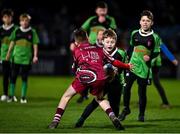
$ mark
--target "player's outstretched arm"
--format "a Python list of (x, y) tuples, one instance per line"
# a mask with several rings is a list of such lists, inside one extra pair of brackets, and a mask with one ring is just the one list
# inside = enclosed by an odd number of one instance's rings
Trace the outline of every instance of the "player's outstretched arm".
[(170, 51), (165, 44), (161, 44), (160, 47), (162, 51), (169, 60), (176, 66), (178, 65), (178, 61), (175, 57)]
[(114, 60), (112, 63), (113, 65), (119, 68), (130, 69), (133, 67), (132, 64), (126, 64), (122, 62), (121, 62), (118, 60)]

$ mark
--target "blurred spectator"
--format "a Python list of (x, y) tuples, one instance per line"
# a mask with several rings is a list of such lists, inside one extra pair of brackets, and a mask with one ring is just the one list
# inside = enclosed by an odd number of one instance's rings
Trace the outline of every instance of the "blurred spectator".
[(49, 36), (48, 32), (45, 27), (44, 24), (39, 24), (38, 27), (38, 32), (39, 30), (38, 34), (40, 39), (40, 43), (45, 46), (48, 46), (49, 44)]

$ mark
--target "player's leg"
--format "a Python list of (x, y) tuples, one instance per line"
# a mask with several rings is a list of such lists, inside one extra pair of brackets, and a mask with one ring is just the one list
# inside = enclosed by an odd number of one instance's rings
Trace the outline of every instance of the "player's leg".
[(139, 112), (138, 121), (144, 122), (145, 110), (146, 109), (147, 97), (146, 93), (147, 87), (147, 79), (138, 78), (138, 88), (139, 102)]
[(116, 116), (120, 115), (119, 114), (120, 105), (120, 101), (122, 90), (122, 83), (121, 85), (119, 79), (116, 79), (114, 80), (110, 83), (109, 82), (108, 90), (109, 88), (108, 92), (107, 97), (108, 95), (108, 100), (112, 109)]
[(69, 87), (65, 92), (61, 98), (61, 99), (58, 106), (53, 120), (48, 127), (48, 128), (53, 129), (57, 127), (60, 121), (66, 107), (69, 101), (76, 93), (80, 93), (86, 89), (88, 88), (80, 82), (76, 77), (75, 79)]
[(69, 87), (65, 92), (61, 98), (57, 108), (56, 111), (56, 112), (54, 116), (53, 120), (48, 127), (50, 129), (55, 129), (58, 125), (60, 121), (62, 116), (63, 116), (64, 111), (67, 105), (70, 100), (76, 93), (75, 89), (71, 86), (73, 85), (70, 85)]
[(12, 68), (10, 69), (12, 69), (10, 77), (10, 90), (8, 102), (16, 101), (14, 102), (18, 101), (17, 100), (15, 96), (15, 86), (18, 74), (19, 74), (20, 66), (21, 65), (17, 64), (13, 63), (12, 66)]
[(159, 77), (159, 67), (152, 67), (153, 78), (153, 82), (162, 100), (162, 106), (167, 106), (168, 108), (169, 104), (168, 99), (167, 99), (164, 88), (163, 87), (160, 82)]
[[(89, 116), (99, 105), (95, 99), (93, 99), (91, 103), (85, 108), (81, 116), (78, 120), (76, 124), (75, 123), (75, 127), (83, 127), (81, 126), (85, 123), (84, 122)], [(109, 86), (109, 83), (105, 85), (104, 92), (103, 91), (104, 95), (107, 94), (108, 91), (110, 90), (108, 84)]]
[(106, 113), (112, 122), (116, 129), (120, 130), (124, 130), (124, 128), (120, 122), (120, 121), (115, 115), (110, 105), (108, 100), (102, 99), (104, 98), (100, 99), (99, 97), (96, 97), (96, 101), (98, 102), (100, 106)]
[(4, 61), (2, 62), (2, 66), (3, 80), (3, 95), (1, 97), (1, 101), (6, 101), (8, 98), (8, 91), (9, 85), (10, 73), (11, 69), (10, 66), (10, 62), (8, 61)]
[(136, 75), (130, 72), (129, 74), (126, 74), (126, 84), (123, 94), (123, 99), (124, 107), (121, 113), (118, 118), (122, 121), (125, 119), (128, 114), (130, 114), (131, 110), (130, 112), (130, 102), (131, 92), (131, 88), (133, 84), (137, 77)]
[(96, 101), (94, 98), (90, 104), (88, 104), (88, 107), (87, 105), (83, 112), (81, 116), (78, 120), (76, 124), (75, 123), (75, 127), (82, 127), (82, 126), (84, 122), (89, 116), (99, 105)]
[(27, 103), (26, 94), (27, 94), (28, 82), (28, 78), (29, 72), (31, 68), (31, 65), (21, 65), (21, 73), (22, 81), (21, 94), (21, 98), (20, 102), (23, 103)]

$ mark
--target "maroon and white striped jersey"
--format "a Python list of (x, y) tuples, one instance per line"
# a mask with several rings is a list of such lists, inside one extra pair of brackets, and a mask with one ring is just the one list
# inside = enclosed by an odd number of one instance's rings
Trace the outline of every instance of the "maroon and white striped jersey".
[[(104, 62), (110, 62), (114, 65), (118, 67), (120, 67), (124, 68), (129, 69), (129, 65), (116, 60), (112, 57), (102, 48), (98, 47), (94, 45), (90, 45), (88, 42), (80, 44), (78, 47), (75, 48), (73, 52), (74, 62), (76, 66), (76, 70), (78, 67), (78, 70), (89, 70), (95, 73), (96, 75), (96, 80), (101, 80), (106, 79), (106, 77), (105, 72), (103, 68)], [(81, 73), (84, 72), (86, 71), (81, 71)], [(90, 72), (88, 71), (87, 71), (88, 73)], [(77, 72), (78, 74), (78, 71)]]

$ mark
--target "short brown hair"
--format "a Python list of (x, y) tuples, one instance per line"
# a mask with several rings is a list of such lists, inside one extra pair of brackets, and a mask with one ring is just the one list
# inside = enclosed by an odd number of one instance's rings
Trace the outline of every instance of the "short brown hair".
[(24, 13), (22, 14), (21, 14), (19, 18), (20, 20), (20, 21), (24, 19), (25, 18), (26, 18), (30, 21), (31, 20), (31, 16), (29, 14), (25, 13)]
[(106, 4), (104, 1), (100, 1), (96, 4), (96, 8), (108, 8), (107, 2)]
[(82, 29), (76, 29), (74, 32), (74, 40), (79, 43), (86, 41), (88, 39), (86, 31), (85, 31)]
[(14, 13), (12, 10), (13, 9), (4, 9), (1, 11), (1, 15), (3, 18), (4, 15), (11, 16), (13, 17)]
[(143, 10), (141, 14), (141, 17), (146, 16), (151, 20), (153, 21), (154, 17), (152, 12), (148, 10)]
[(104, 39), (104, 38), (108, 38), (109, 37), (114, 39), (117, 40), (117, 34), (113, 31), (115, 30), (109, 29), (108, 29), (104, 31), (103, 36), (103, 41)]

